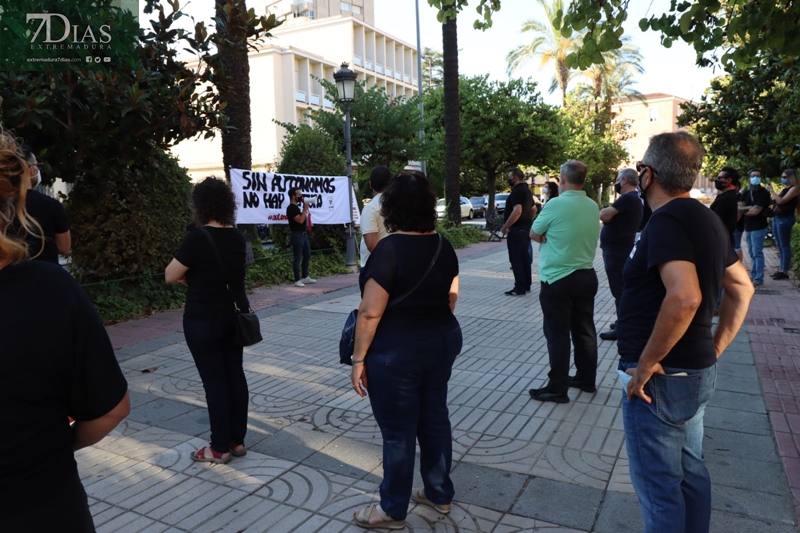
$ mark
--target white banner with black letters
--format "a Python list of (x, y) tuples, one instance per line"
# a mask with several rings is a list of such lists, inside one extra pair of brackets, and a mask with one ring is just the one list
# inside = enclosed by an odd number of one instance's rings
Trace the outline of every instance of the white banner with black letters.
[[(314, 225), (350, 223), (349, 209), (351, 205), (347, 195), (349, 179), (345, 176), (305, 176), (271, 173), (237, 169), (231, 169), (230, 173), (232, 189), (237, 202), (237, 224), (287, 224), (286, 209), (290, 203), (289, 190), (298, 186), (306, 198), (310, 199), (310, 209)], [(352, 196), (353, 218), (356, 225), (360, 225), (360, 215), (355, 194), (350, 190)]]

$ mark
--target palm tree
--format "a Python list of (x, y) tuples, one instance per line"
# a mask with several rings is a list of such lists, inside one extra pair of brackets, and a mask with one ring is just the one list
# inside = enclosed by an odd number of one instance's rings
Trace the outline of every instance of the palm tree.
[(604, 63), (596, 64), (581, 72), (574, 72), (571, 78), (578, 77), (586, 79), (588, 83), (580, 85), (575, 91), (580, 94), (598, 100), (606, 100), (610, 102), (624, 97), (641, 98), (642, 94), (631, 87), (635, 82), (635, 76), (643, 74), (642, 57), (638, 47), (632, 44), (630, 36), (624, 36), (622, 39), (623, 47), (603, 53)]
[(443, 65), (443, 53), (431, 48), (425, 47), (422, 52), (421, 57), (423, 70), (422, 74), (423, 78), (423, 85), (425, 89), (430, 89), (442, 85)]
[(576, 50), (580, 43), (580, 36), (574, 34), (568, 37), (564, 37), (559, 29), (555, 27), (554, 21), (565, 12), (563, 0), (537, 0), (546, 14), (544, 22), (537, 20), (529, 20), (524, 22), (521, 29), (522, 33), (529, 32), (535, 36), (530, 43), (517, 47), (507, 54), (507, 73), (511, 76), (530, 60), (536, 57), (540, 58), (540, 67), (545, 67), (549, 62), (554, 62), (556, 70), (553, 82), (550, 87), (550, 92), (554, 92), (557, 86), (561, 91), (562, 97), (562, 106), (565, 101), (570, 77), (570, 71), (567, 67), (565, 61), (568, 54)]
[[(445, 194), (446, 202), (449, 206), (447, 218), (455, 225), (460, 225), (461, 220), (460, 207), (460, 186), (461, 132), (459, 90), (458, 49), (456, 15), (447, 18), (442, 25), (443, 45), (443, 110), (445, 126)], [(454, 11), (453, 15), (457, 14), (457, 7), (453, 5), (446, 9)]]

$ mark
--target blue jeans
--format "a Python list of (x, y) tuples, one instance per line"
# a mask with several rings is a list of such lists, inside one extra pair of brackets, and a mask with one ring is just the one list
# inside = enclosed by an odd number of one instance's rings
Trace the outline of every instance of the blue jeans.
[(513, 227), (509, 229), (507, 236), (507, 243), (509, 258), (514, 276), (514, 289), (518, 292), (530, 292), (532, 283), (532, 272), (531, 268), (532, 258), (532, 246), (530, 236), (530, 226), (526, 226), (519, 227)]
[(236, 315), (231, 310), (230, 314), (211, 319), (184, 319), (183, 324), (185, 337), (204, 387), (209, 415), (211, 434), (211, 447), (219, 453), (227, 453), (231, 444), (243, 444), (247, 428), (249, 396), (248, 386), (243, 369), (243, 348), (235, 342)]
[(377, 335), (368, 352), (366, 367), (369, 399), (383, 438), (383, 459), (384, 477), (380, 486), (381, 508), (395, 520), (403, 520), (406, 516), (413, 485), (416, 440), (420, 448), (420, 469), (426, 495), (433, 503), (449, 504), (454, 496), (454, 488), (449, 474), (452, 460), (452, 436), (447, 405), (448, 384), (454, 361), (462, 347), (462, 332), (455, 318), (449, 325), (426, 331), (404, 332), (393, 335)]
[(775, 216), (772, 220), (775, 243), (779, 251), (780, 259), (780, 271), (787, 272), (791, 266), (791, 236), (792, 228), (795, 223), (796, 219), (793, 214), (788, 216)]
[[(654, 375), (645, 387), (645, 392), (653, 399), (650, 404), (637, 397), (628, 400), (624, 394), (622, 398), (624, 427), (631, 479), (639, 501), (645, 525), (645, 533), (707, 533), (710, 527), (711, 507), (711, 482), (702, 451), (704, 410), (711, 398), (715, 387), (717, 369), (715, 365), (700, 371), (665, 367), (666, 375)], [(620, 369), (635, 367), (636, 363), (620, 363)], [(686, 371), (688, 376), (668, 375)]]
[(733, 236), (733, 240), (734, 250), (737, 252), (741, 251), (741, 240), (743, 235), (743, 231), (735, 230), (734, 229)]
[(745, 231), (744, 236), (745, 236), (752, 264), (752, 267), (750, 276), (753, 281), (759, 281), (763, 282), (764, 276), (764, 259), (763, 250), (764, 242), (766, 237), (767, 229), (751, 231)]
[(305, 233), (299, 232), (291, 232), (290, 239), (293, 255), (293, 273), (295, 282), (301, 279), (301, 272), (300, 267), (302, 258), (302, 278), (306, 278), (309, 274), (310, 244)]

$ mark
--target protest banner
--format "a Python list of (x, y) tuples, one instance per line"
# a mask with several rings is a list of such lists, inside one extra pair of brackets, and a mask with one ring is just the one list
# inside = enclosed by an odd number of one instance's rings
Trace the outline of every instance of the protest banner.
[[(348, 178), (344, 176), (304, 176), (272, 173), (238, 169), (231, 169), (230, 173), (232, 189), (237, 202), (237, 224), (287, 224), (286, 209), (290, 203), (289, 190), (298, 186), (303, 193), (312, 199), (309, 209), (314, 225), (337, 224), (350, 223), (348, 191)], [(360, 214), (354, 192), (350, 189), (352, 197), (353, 219), (356, 225), (360, 225)]]

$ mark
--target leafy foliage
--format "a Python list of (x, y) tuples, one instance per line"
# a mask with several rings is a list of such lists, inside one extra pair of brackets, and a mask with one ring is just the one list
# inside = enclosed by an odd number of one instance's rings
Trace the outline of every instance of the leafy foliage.
[(765, 176), (777, 176), (783, 168), (795, 168), (800, 162), (800, 126), (795, 117), (796, 111), (800, 105), (800, 89), (796, 83), (800, 70), (796, 58), (765, 57), (757, 67), (741, 70), (732, 69), (729, 75), (712, 80), (710, 89), (703, 96), (700, 103), (687, 103), (683, 105), (683, 114), (677, 119), (680, 126), (690, 125), (709, 153), (742, 170), (756, 167), (761, 168)]
[(79, 279), (87, 281), (126, 278), (161, 272), (173, 256), (185, 234), (185, 228), (191, 219), (189, 200), (191, 184), (188, 176), (175, 159), (158, 149), (152, 149), (149, 156), (113, 173), (84, 176), (74, 187), (66, 205), (73, 243), (72, 270)]
[[(469, 5), (469, 0), (428, 0), (429, 5), (438, 8), (437, 18), (440, 23), (445, 24), (449, 20), (456, 19), (457, 13)], [(476, 10), (480, 17), (473, 23), (473, 28), (484, 30), (492, 26), (492, 14), (501, 8), (501, 0), (477, 0), (473, 5), (477, 5)]]
[[(396, 171), (405, 167), (410, 160), (421, 160), (425, 158), (425, 148), (419, 139), (419, 131), (422, 126), (418, 105), (418, 95), (411, 98), (389, 96), (383, 88), (376, 86), (367, 88), (365, 80), (356, 84), (355, 100), (351, 106), (351, 135), (353, 162), (359, 166), (359, 174), (356, 180), (361, 184), (367, 180), (371, 168), (377, 165), (384, 165)], [(311, 111), (308, 116), (323, 131), (338, 144), (340, 153), (345, 153), (344, 124), (344, 107), (337, 99), (335, 112), (320, 109)], [(327, 94), (336, 94), (336, 86), (327, 80), (319, 80)]]
[[(667, 11), (640, 20), (639, 25), (643, 32), (648, 29), (661, 33), (661, 43), (668, 48), (678, 39), (694, 45), (699, 66), (707, 66), (717, 61), (726, 66), (731, 62), (741, 69), (756, 65), (763, 51), (780, 56), (800, 56), (800, 42), (795, 37), (798, 28), (799, 6), (792, 0), (777, 0), (766, 2), (758, 0), (672, 0)], [(622, 47), (623, 23), (627, 18), (627, 10), (630, 0), (573, 0), (567, 12), (557, 25), (564, 31), (587, 32), (581, 48), (568, 56), (567, 63), (570, 68), (586, 68), (593, 63), (602, 63), (602, 53)], [(718, 50), (723, 50), (722, 55), (718, 57)]]
[[(496, 187), (496, 179), (498, 175), (516, 166), (554, 167), (564, 161), (565, 131), (561, 118), (555, 108), (543, 103), (535, 83), (514, 78), (507, 82), (489, 81), (487, 76), (461, 77), (459, 87), (460, 114), (463, 136), (461, 149), (462, 159), (461, 169), (463, 173), (479, 172), (486, 179), (480, 193), (487, 191), (492, 206)], [(426, 133), (434, 150), (441, 150), (444, 133), (443, 89), (437, 89), (426, 93)], [(442, 170), (439, 158), (434, 157), (428, 167), (433, 183), (440, 182)]]
[[(340, 176), (345, 174), (345, 162), (343, 153), (329, 135), (320, 128), (307, 125), (285, 125), (289, 131), (284, 139), (281, 152), (281, 162), (277, 169), (279, 173), (306, 175)], [(312, 233), (308, 235), (312, 250), (332, 248), (344, 251), (346, 243), (345, 233), (342, 225), (315, 225)], [(283, 250), (290, 249), (288, 225), (271, 225), (270, 230), (271, 236), (276, 247)]]
[[(612, 122), (603, 107), (597, 105), (591, 100), (581, 100), (574, 96), (569, 96), (566, 105), (560, 111), (567, 128), (567, 144), (566, 153), (567, 159), (577, 159), (587, 165), (588, 173), (585, 188), (587, 194), (596, 201), (601, 202), (600, 191), (612, 186), (617, 170), (628, 158), (628, 154), (621, 146), (622, 142), (630, 137), (625, 123)], [(555, 166), (552, 172), (557, 173)]]
[(457, 249), (466, 247), (470, 245), (486, 241), (487, 237), (486, 233), (474, 226), (464, 225), (455, 226), (447, 220), (439, 220), (437, 231), (449, 240), (453, 247)]
[(423, 85), (424, 89), (428, 89), (441, 86), (443, 83), (443, 56), (442, 52), (431, 48), (425, 47), (421, 55), (422, 65), (422, 71)]

